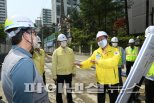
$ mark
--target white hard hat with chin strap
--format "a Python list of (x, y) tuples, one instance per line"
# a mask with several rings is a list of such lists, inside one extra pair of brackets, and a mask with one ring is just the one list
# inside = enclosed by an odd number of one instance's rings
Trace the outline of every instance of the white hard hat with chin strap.
[(106, 47), (107, 43), (107, 40), (106, 40), (108, 37), (107, 33), (103, 31), (98, 31), (97, 36), (96, 34), (96, 39), (97, 39), (102, 36), (105, 36), (107, 38), (100, 41), (97, 41), (99, 47), (103, 48)]
[[(6, 19), (5, 24), (4, 33), (5, 31), (8, 35), (10, 39), (11, 38), (15, 36), (17, 35), (15, 34), (17, 34), (22, 30), (26, 32), (27, 31), (27, 33), (32, 34), (33, 32), (32, 31), (33, 29), (35, 33), (37, 29), (36, 28), (34, 25), (34, 24), (29, 18), (25, 17), (14, 17), (16, 16), (9, 18)], [(29, 40), (25, 39), (26, 41), (32, 45), (32, 47), (33, 49), (35, 44), (33, 42), (32, 36), (31, 34), (31, 43)], [(30, 31), (29, 33), (28, 31), (29, 29)]]
[(63, 34), (59, 34), (57, 40), (57, 41), (61, 41), (59, 42), (63, 41), (67, 41), (67, 39), (65, 35)]
[(113, 47), (117, 47), (118, 45), (118, 38), (117, 37), (113, 37), (111, 40), (112, 45)]
[(63, 49), (64, 48), (67, 46), (67, 37), (63, 34), (59, 34), (57, 40), (58, 41), (60, 42), (60, 45)]
[[(33, 28), (34, 29), (35, 28), (34, 24), (29, 18), (23, 17), (10, 17), (12, 18), (7, 18), (5, 22), (5, 26), (4, 31), (5, 32), (8, 34), (9, 38), (11, 38), (17, 34), (21, 29), (22, 28)], [(16, 30), (11, 30), (14, 29)]]
[(117, 37), (113, 37), (111, 40), (112, 43), (118, 43), (118, 38)]

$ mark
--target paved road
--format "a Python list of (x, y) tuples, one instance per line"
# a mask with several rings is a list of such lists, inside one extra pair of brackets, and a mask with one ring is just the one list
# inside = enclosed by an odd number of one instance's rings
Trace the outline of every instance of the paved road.
[[(73, 78), (73, 86), (75, 86), (75, 83), (84, 83), (84, 87), (91, 86), (95, 87), (92, 85), (95, 83), (96, 85), (95, 74), (95, 70), (93, 69), (89, 69), (85, 70), (81, 69), (77, 69), (77, 72), (76, 77)], [(75, 103), (97, 103), (97, 98), (96, 93), (87, 93), (87, 89), (85, 89), (84, 88), (83, 93), (73, 93), (73, 99)], [(51, 75), (52, 77), (51, 70), (51, 64), (52, 66), (50, 59), (45, 60), (47, 61), (46, 66), (45, 64), (46, 79), (47, 83), (54, 84), (54, 80), (53, 82)], [(56, 100), (55, 95), (55, 93), (49, 93), (49, 97), (51, 102), (53, 103), (57, 103), (54, 101)], [(88, 58), (88, 56), (78, 55), (74, 56), (76, 57), (76, 60), (80, 60), (82, 61)], [(1, 81), (0, 84), (0, 95), (3, 95), (3, 101), (6, 101), (1, 88)], [(63, 97), (64, 103), (68, 103), (66, 101), (66, 91), (64, 91), (64, 93)], [(109, 98), (107, 94), (106, 96), (107, 100), (106, 103), (109, 103), (109, 100), (108, 102)], [(0, 103), (4, 103), (2, 102), (0, 101)], [(126, 79), (124, 78), (123, 78), (124, 80)], [(144, 103), (143, 101), (142, 103)]]
[[(77, 73), (75, 78), (73, 78), (73, 84), (78, 83), (84, 83), (85, 87), (92, 83), (92, 84), (95, 83), (96, 85), (95, 74), (95, 70), (93, 69), (84, 70), (82, 69), (77, 69)], [(97, 103), (97, 98), (96, 93), (87, 93), (86, 89), (85, 91), (84, 89), (84, 93), (79, 93), (81, 94), (75, 93), (73, 94), (73, 98), (75, 103)], [(50, 69), (51, 69), (51, 65), (53, 64), (50, 63), (46, 63), (46, 73), (47, 77), (46, 75), (47, 82), (52, 83), (53, 83), (53, 79), (52, 81), (51, 76), (52, 75)], [(77, 61), (78, 60), (82, 61), (88, 58), (89, 56), (80, 55), (76, 55), (75, 57)], [(55, 103), (55, 93), (49, 93), (50, 101), (54, 103)], [(66, 94), (64, 91), (63, 99), (65, 102), (66, 103)], [(107, 94), (106, 97), (106, 103), (109, 103), (109, 98)], [(144, 92), (144, 85), (143, 84), (141, 88), (143, 89), (140, 91)], [(123, 78), (124, 82), (126, 79), (124, 76)], [(143, 100), (142, 103), (145, 103)], [(141, 97), (142, 99), (144, 98), (142, 97)], [(144, 95), (143, 93), (142, 96)]]

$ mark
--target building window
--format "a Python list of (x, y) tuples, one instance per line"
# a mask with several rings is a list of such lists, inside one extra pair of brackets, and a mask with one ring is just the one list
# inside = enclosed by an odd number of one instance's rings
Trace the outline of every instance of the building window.
[(0, 13), (5, 13), (5, 11), (0, 11)]
[(5, 19), (6, 18), (0, 17), (0, 21), (4, 21)]
[(57, 5), (57, 15), (60, 16), (60, 5)]
[(60, 0), (55, 0), (60, 3), (62, 1)]
[(0, 8), (0, 10), (5, 10), (5, 8)]
[(5, 7), (5, 4), (4, 3), (0, 3), (0, 7)]

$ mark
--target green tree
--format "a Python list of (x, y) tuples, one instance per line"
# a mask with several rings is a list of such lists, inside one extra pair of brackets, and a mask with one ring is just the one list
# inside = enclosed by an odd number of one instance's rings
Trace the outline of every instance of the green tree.
[(42, 32), (43, 34), (43, 38), (47, 38), (46, 37), (52, 34), (52, 28), (51, 27), (43, 26), (40, 31), (39, 35), (41, 35)]
[[(72, 22), (71, 23), (71, 33), (73, 37), (73, 43), (75, 44), (84, 45), (97, 44), (95, 43), (96, 33), (101, 30), (106, 31), (109, 35), (113, 34), (113, 30), (114, 32), (115, 30), (116, 34), (123, 29), (120, 28), (120, 30), (115, 29), (114, 24), (115, 26), (115, 20), (116, 22), (119, 18), (123, 18), (125, 14), (124, 13), (124, 2), (121, 0), (80, 0), (80, 12), (77, 12), (75, 9), (74, 11), (71, 15)], [(123, 28), (125, 27), (124, 25)]]
[(7, 35), (6, 34), (4, 31), (4, 25), (2, 24), (0, 24), (0, 42), (4, 42)]
[(87, 31), (95, 33), (100, 30), (102, 30), (106, 31), (110, 33), (112, 31), (113, 31), (114, 22), (116, 19), (124, 16), (124, 11), (123, 13), (124, 7), (124, 3), (119, 0), (81, 0), (81, 6), (80, 4), (81, 14), (81, 18), (83, 19), (85, 26), (84, 26)]
[[(97, 46), (97, 44), (95, 40), (96, 36), (96, 33), (101, 30), (103, 30), (107, 32), (110, 36), (111, 39), (113, 36), (117, 36), (118, 37), (120, 42), (120, 46), (125, 47), (126, 47), (130, 38), (135, 38), (135, 36), (133, 35), (126, 36), (128, 33), (126, 23), (127, 25), (127, 20), (125, 12), (125, 1), (128, 1), (126, 0), (80, 0), (80, 12), (74, 11), (71, 16), (72, 21), (71, 24), (71, 34), (73, 38), (73, 44), (80, 45), (88, 45), (93, 44), (96, 48)], [(144, 37), (142, 37), (142, 42), (144, 41)], [(84, 49), (86, 49), (85, 47)]]

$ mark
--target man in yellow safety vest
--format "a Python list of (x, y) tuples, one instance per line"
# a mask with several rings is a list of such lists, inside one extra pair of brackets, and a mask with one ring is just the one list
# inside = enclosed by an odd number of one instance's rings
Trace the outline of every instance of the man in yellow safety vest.
[(138, 53), (139, 52), (138, 47), (134, 46), (135, 44), (135, 43), (134, 39), (130, 39), (128, 43), (129, 43), (129, 44), (128, 48), (127, 46), (125, 50), (126, 56), (126, 73), (127, 77), (129, 73), (131, 69), (131, 68), (133, 65), (137, 57)]

